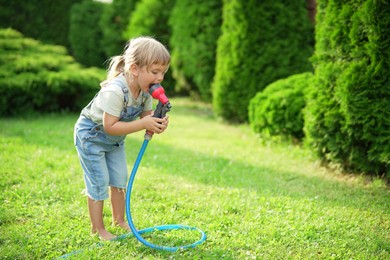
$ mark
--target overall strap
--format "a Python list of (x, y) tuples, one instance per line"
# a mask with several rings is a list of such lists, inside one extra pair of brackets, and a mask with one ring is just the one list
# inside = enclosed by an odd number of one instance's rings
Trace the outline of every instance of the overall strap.
[(141, 103), (144, 108), (145, 103), (149, 96), (149, 94), (142, 92), (142, 103)]
[(122, 84), (121, 83), (121, 87), (124, 94), (124, 106), (123, 110), (125, 111), (127, 110), (127, 106), (129, 101), (129, 94), (128, 96), (129, 91), (128, 87)]
[[(124, 94), (124, 104), (123, 109), (126, 113), (129, 100), (129, 90), (127, 84), (120, 79), (121, 78), (117, 78), (112, 81), (118, 84), (121, 88)], [(142, 95), (142, 99), (141, 106), (144, 107), (146, 101), (149, 97), (149, 94), (142, 91), (141, 90)]]
[(121, 79), (117, 78), (112, 81), (113, 83), (117, 83), (121, 88), (123, 92), (124, 96), (123, 107), (123, 111), (126, 112), (128, 103), (129, 101), (129, 90), (127, 86)]
[[(122, 89), (122, 90), (124, 94), (124, 110), (125, 112), (128, 105), (129, 99), (129, 90), (126, 84), (124, 84), (121, 80), (117, 80), (117, 81)], [(142, 97), (141, 106), (144, 107), (145, 103), (149, 96), (149, 94), (142, 91), (141, 90)]]

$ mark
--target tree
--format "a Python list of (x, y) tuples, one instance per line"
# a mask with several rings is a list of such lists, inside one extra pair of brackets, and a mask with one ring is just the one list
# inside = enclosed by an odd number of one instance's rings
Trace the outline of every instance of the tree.
[(103, 33), (102, 42), (102, 47), (107, 58), (117, 55), (123, 52), (126, 42), (129, 39), (124, 38), (122, 34), (125, 30), (131, 18), (131, 15), (134, 10), (136, 5), (139, 0), (113, 0), (112, 3), (106, 6), (99, 23)]
[(309, 92), (305, 118), (307, 142), (324, 161), (338, 164), (347, 169), (389, 176), (390, 168), (390, 109), (389, 105), (390, 95), (390, 35), (388, 31), (390, 27), (390, 5), (384, 1), (374, 0), (350, 0), (346, 1), (330, 0), (319, 0), (318, 7), (315, 53), (313, 57), (313, 61), (315, 68), (315, 76)]
[(91, 0), (85, 0), (82, 2), (72, 6), (70, 18), (71, 22), (70, 23), (69, 40), (71, 47), (71, 52), (77, 61), (87, 66), (93, 66), (102, 67), (106, 58), (104, 54), (101, 41), (102, 37), (102, 31), (100, 27), (95, 25), (99, 22), (105, 4)]
[[(171, 29), (168, 24), (168, 19), (171, 13), (173, 7), (175, 3), (175, 0), (141, 0), (137, 5), (135, 10), (132, 14), (128, 25), (126, 29), (123, 33), (124, 37), (128, 39), (135, 37), (142, 36), (151, 36), (155, 38), (170, 49), (169, 46), (169, 40), (171, 33)], [(171, 73), (171, 69), (169, 69), (165, 76), (164, 80), (164, 84), (168, 93), (172, 93), (175, 83)], [(156, 14), (155, 10), (159, 10), (160, 12)]]
[(70, 10), (73, 4), (83, 1), (81, 0), (54, 1), (50, 0), (20, 0), (16, 1), (0, 0), (0, 14), (1, 26), (6, 28), (11, 27), (29, 37), (37, 39), (47, 43), (61, 45), (69, 47), (68, 37), (69, 27)]
[(216, 113), (226, 119), (240, 122), (247, 121), (249, 100), (258, 92), (263, 90), (267, 85), (276, 80), (290, 75), (312, 70), (308, 59), (312, 53), (312, 25), (309, 20), (305, 2), (285, 0), (280, 1), (266, 0), (262, 1), (248, 0), (224, 0), (223, 11), (222, 33), (218, 41), (217, 54), (216, 74), (213, 83), (213, 106)]
[(172, 65), (173, 75), (177, 83), (175, 88), (179, 91), (185, 91), (191, 93), (192, 96), (198, 96), (204, 101), (210, 102), (212, 98), (211, 84), (215, 73), (215, 61), (217, 40), (220, 34), (220, 29), (222, 22), (222, 0), (218, 0), (204, 1), (200, 3), (189, 0), (182, 0), (176, 2), (169, 20), (172, 30), (170, 41), (172, 48)]

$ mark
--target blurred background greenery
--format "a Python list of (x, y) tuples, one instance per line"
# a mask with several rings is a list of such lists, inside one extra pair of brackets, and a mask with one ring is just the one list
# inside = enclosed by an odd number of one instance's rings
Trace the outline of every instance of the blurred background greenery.
[(296, 143), (308, 146), (326, 165), (335, 164), (347, 171), (390, 177), (390, 34), (390, 3), (383, 0), (311, 0), (301, 1), (279, 0), (207, 0), (118, 0), (108, 1), (78, 0), (59, 1), (43, 0), (22, 0), (18, 1), (0, 0), (0, 116), (19, 116), (29, 112), (80, 111), (99, 89), (99, 82), (105, 79), (106, 61), (112, 56), (120, 54), (129, 38), (141, 35), (151, 35), (165, 44), (172, 54), (171, 66), (163, 84), (170, 96), (187, 96), (211, 104), (214, 114), (232, 123), (249, 123), (254, 131), (264, 136), (279, 136)]

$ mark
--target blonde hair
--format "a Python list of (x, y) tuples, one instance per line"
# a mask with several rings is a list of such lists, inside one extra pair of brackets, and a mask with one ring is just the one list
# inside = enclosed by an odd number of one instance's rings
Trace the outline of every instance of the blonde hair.
[(134, 64), (141, 68), (142, 67), (147, 66), (147, 70), (152, 64), (160, 64), (169, 66), (170, 60), (170, 55), (166, 47), (161, 43), (155, 39), (151, 37), (147, 36), (143, 36), (135, 38), (128, 41), (122, 55), (112, 57), (109, 61), (108, 74), (106, 80), (100, 84), (102, 87), (106, 85), (108, 81), (118, 76), (119, 74), (124, 73), (129, 71), (132, 64)]

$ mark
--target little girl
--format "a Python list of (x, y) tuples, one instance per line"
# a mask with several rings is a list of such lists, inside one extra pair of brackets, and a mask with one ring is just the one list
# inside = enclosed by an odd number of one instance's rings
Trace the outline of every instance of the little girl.
[(101, 89), (89, 104), (82, 110), (79, 118), (75, 125), (74, 135), (75, 143), (81, 165), (84, 172), (84, 178), (89, 212), (93, 234), (98, 234), (102, 240), (109, 240), (116, 237), (105, 229), (103, 221), (103, 201), (109, 197), (108, 189), (110, 185), (113, 224), (129, 230), (127, 223), (124, 218), (125, 202), (125, 190), (127, 183), (127, 170), (124, 143), (126, 135), (132, 133), (143, 130), (148, 130), (158, 134), (164, 132), (168, 125), (168, 118), (159, 119), (152, 116), (152, 98), (149, 94), (149, 87), (154, 84), (161, 83), (170, 64), (170, 55), (167, 49), (158, 41), (150, 37), (139, 37), (129, 41), (122, 55), (111, 58), (109, 66), (107, 79), (101, 83)]

